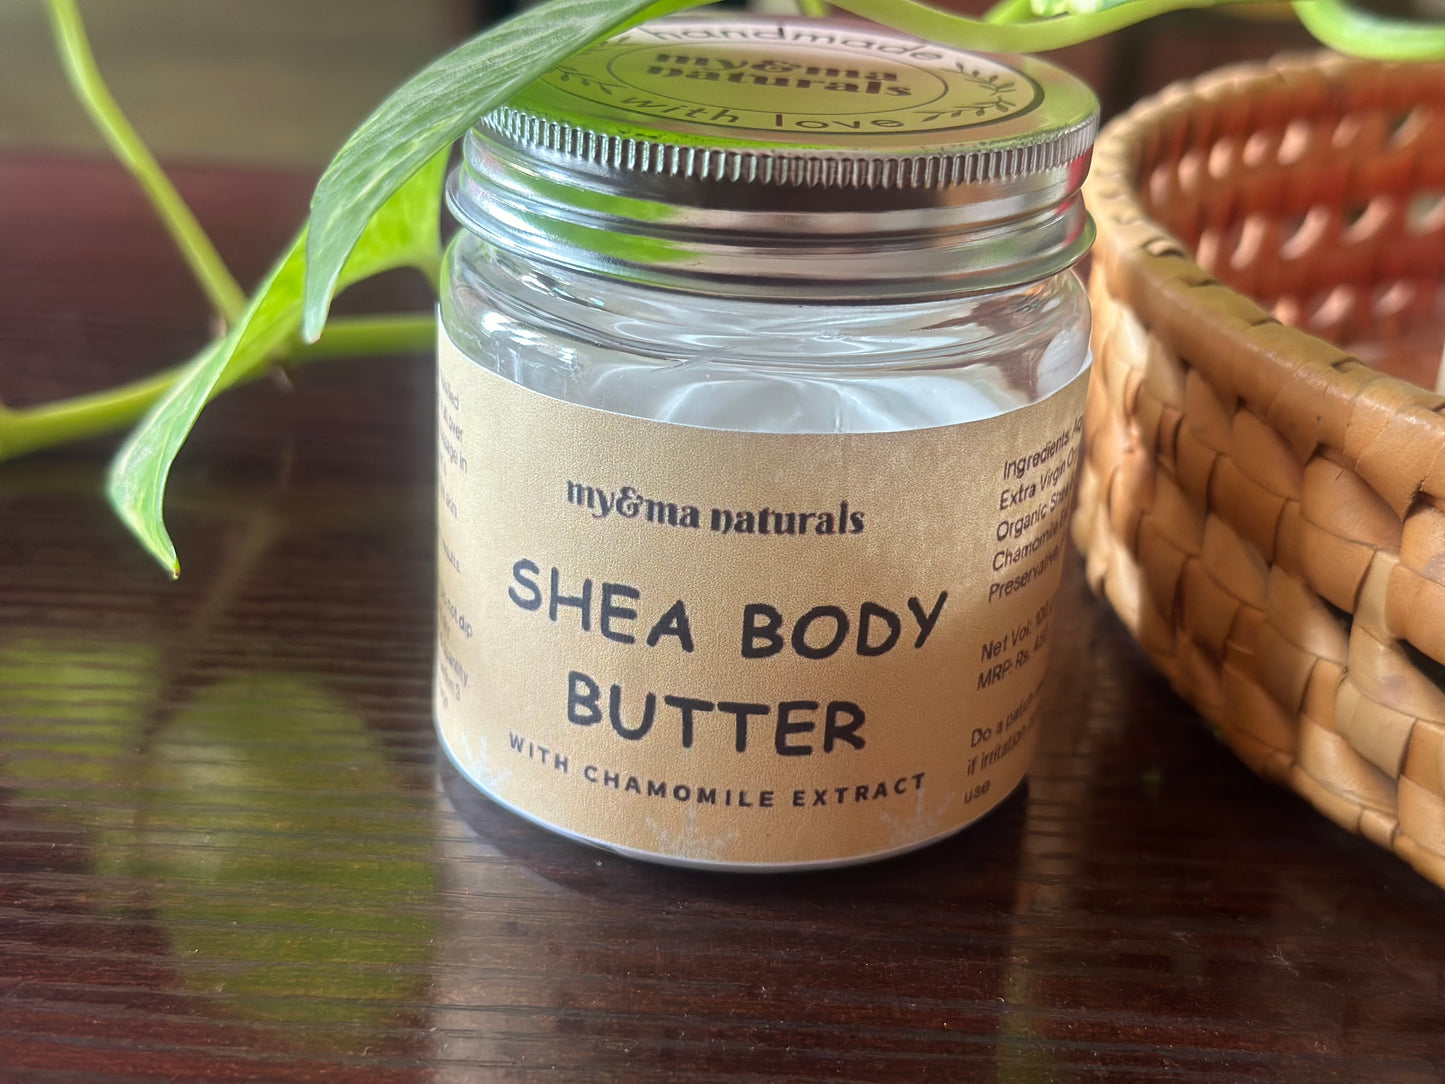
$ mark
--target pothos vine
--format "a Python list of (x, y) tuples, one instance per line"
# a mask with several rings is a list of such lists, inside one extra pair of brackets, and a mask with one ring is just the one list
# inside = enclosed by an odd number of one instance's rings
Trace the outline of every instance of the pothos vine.
[[(194, 357), (141, 380), (86, 395), (23, 408), (0, 407), (0, 462), (66, 443), (131, 427), (110, 468), (107, 490), (112, 506), (138, 539), (174, 576), (180, 568), (161, 513), (170, 466), (205, 404), (218, 393), (280, 364), (297, 365), (321, 358), (416, 352), (430, 348), (435, 332), (430, 315), (402, 314), (327, 319), (331, 297), (349, 284), (396, 267), (413, 267), (435, 284), (441, 255), (438, 225), (442, 172), (449, 146), (482, 114), (591, 43), (635, 24), (709, 2), (705, 0), (548, 0), (501, 22), (432, 63), (390, 95), (345, 143), (318, 183), (306, 225), (249, 298), (106, 88), (90, 49), (76, 0), (46, 0), (55, 42), (71, 87), (121, 163), (134, 177), (208, 298), (222, 331)], [(1003, 0), (977, 20), (908, 0), (836, 0), (837, 8), (916, 36), (972, 51), (1029, 53), (1055, 49), (1102, 36), (1169, 11), (1265, 2), (1269, 0)], [(1294, 14), (1322, 43), (1341, 52), (1384, 60), (1445, 59), (1445, 23), (1392, 19), (1337, 0), (1293, 0)], [(826, 14), (820, 0), (798, 0), (804, 15)]]

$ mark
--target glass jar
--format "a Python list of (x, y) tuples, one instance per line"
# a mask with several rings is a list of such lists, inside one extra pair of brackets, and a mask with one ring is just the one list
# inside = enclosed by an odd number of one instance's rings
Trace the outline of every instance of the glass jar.
[(1089, 357), (1087, 300), (1071, 268), (1093, 237), (1079, 194), (1098, 117), (1093, 95), (1072, 77), (1037, 60), (984, 58), (873, 29), (814, 21), (677, 17), (630, 30), (563, 64), (470, 132), (447, 194), (462, 227), (448, 249), (442, 284), (439, 401), (439, 634), (436, 714), (443, 747), (466, 776), (502, 803), (565, 834), (645, 858), (724, 868), (789, 869), (879, 858), (947, 835), (991, 809), (1021, 781), (1036, 735), (1033, 716), (1072, 491)]
[(642, 418), (722, 429), (770, 433), (854, 433), (905, 430), (972, 421), (1044, 399), (1069, 383), (1087, 363), (1089, 322), (1086, 293), (1069, 269), (1031, 283), (941, 298), (820, 303), (788, 298), (729, 297), (716, 291), (689, 296), (606, 277), (596, 272), (538, 265), (462, 230), (448, 250), (440, 311), (449, 336), (470, 359), (518, 384), (561, 400)]

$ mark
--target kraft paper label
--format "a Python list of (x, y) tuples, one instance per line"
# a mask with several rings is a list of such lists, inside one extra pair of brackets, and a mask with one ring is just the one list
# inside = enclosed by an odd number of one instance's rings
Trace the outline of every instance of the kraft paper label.
[(1037, 739), (1035, 712), (1079, 455), (1087, 371), (1047, 400), (981, 421), (914, 431), (849, 435), (740, 433), (638, 419), (560, 401), (520, 387), (467, 358), (443, 334), (439, 351), (439, 634), (435, 703), (440, 739), (459, 769), (494, 798), (558, 830), (620, 848), (693, 864), (802, 866), (893, 853), (947, 835), (989, 811), (1021, 781)]

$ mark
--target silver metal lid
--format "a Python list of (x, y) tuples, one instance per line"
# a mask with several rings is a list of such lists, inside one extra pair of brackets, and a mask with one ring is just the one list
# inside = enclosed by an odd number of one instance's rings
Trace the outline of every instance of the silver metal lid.
[(1085, 84), (1037, 59), (977, 56), (875, 28), (813, 20), (686, 17), (663, 19), (625, 32), (561, 64), (505, 106), (485, 116), (465, 139), (463, 161), (448, 185), (449, 204), (461, 222), (494, 244), (545, 261), (656, 285), (733, 295), (853, 300), (962, 293), (1037, 280), (1071, 265), (1087, 250), (1094, 234), (1079, 193), (1098, 124), (1097, 102)]

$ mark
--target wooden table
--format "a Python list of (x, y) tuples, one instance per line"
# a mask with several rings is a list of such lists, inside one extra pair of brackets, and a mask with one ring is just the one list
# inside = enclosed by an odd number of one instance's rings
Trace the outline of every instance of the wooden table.
[[(433, 381), (426, 357), (315, 365), (296, 374), (293, 393), (266, 382), (226, 396), (203, 419), (175, 470), (169, 514), (185, 568), (174, 585), (131, 543), (98, 494), (109, 446), (81, 447), (0, 467), (0, 1081), (900, 1080), (1435, 1081), (1445, 1077), (1445, 897), (1409, 870), (1248, 774), (1151, 670), (1110, 611), (1087, 594), (1071, 560), (1043, 710), (1044, 744), (1027, 787), (976, 828), (925, 852), (857, 871), (770, 877), (703, 875), (633, 863), (557, 839), (482, 800), (439, 761), (431, 725)], [(0, 398), (12, 404), (101, 385), (179, 358), (206, 338), (205, 307), (124, 178), (108, 166), (13, 158), (0, 165)], [(190, 170), (181, 184), (237, 269), (252, 282), (302, 215), (306, 179)], [(425, 292), (401, 280), (372, 291), (370, 300), (425, 302)]]

